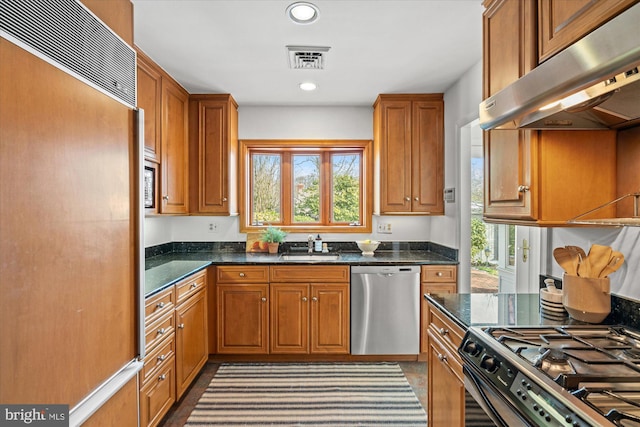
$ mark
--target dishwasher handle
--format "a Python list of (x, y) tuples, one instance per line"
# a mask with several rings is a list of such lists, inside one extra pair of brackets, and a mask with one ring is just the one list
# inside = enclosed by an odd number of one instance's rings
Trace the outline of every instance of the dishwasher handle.
[(392, 265), (386, 266), (351, 266), (351, 274), (375, 274), (387, 276), (391, 276), (397, 274), (420, 274), (421, 268), (419, 265)]

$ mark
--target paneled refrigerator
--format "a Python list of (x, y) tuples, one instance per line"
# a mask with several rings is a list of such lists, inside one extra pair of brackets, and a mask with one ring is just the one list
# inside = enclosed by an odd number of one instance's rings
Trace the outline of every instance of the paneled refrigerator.
[(141, 280), (144, 273), (139, 180), (141, 157), (135, 95), (135, 52), (80, 3), (72, 0), (39, 2), (0, 2), (0, 238), (0, 405), (69, 405), (71, 426), (89, 421), (117, 393), (127, 393), (114, 407), (122, 425), (137, 425), (138, 374), (144, 349), (140, 334), (142, 319)]

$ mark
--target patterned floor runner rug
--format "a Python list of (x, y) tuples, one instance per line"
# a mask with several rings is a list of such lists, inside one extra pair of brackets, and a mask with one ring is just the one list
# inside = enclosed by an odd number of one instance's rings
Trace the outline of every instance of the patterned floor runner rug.
[(397, 363), (279, 363), (267, 364), (255, 363), (237, 364), (222, 364), (189, 417), (186, 426), (288, 426), (426, 426), (426, 414)]

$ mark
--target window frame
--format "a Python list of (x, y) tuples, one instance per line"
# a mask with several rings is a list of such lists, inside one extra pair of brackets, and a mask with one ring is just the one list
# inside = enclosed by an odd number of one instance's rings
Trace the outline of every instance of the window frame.
[[(331, 224), (332, 214), (331, 210), (333, 194), (330, 179), (332, 171), (321, 170), (321, 218), (323, 214), (329, 223), (321, 224), (297, 224), (287, 223), (287, 219), (292, 223), (293, 217), (291, 188), (286, 187), (292, 183), (283, 177), (281, 181), (281, 217), (283, 222), (271, 225), (277, 225), (290, 233), (370, 233), (372, 229), (373, 197), (373, 140), (240, 140), (238, 164), (240, 184), (239, 191), (240, 201), (239, 205), (240, 225), (240, 232), (259, 232), (268, 224), (260, 225), (254, 225), (250, 223), (252, 196), (250, 189), (252, 171), (250, 157), (252, 153), (279, 153), (284, 157), (286, 153), (297, 154), (311, 154), (335, 151), (347, 153), (362, 152), (361, 167), (361, 225), (351, 225), (344, 223), (337, 225)], [(291, 175), (291, 171), (285, 165), (281, 165), (281, 173)], [(329, 161), (328, 170), (332, 166)]]

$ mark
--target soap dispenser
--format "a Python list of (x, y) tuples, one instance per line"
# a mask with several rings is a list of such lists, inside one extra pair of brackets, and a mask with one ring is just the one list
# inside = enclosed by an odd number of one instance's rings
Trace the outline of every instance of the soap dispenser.
[(314, 250), (317, 252), (322, 252), (322, 248), (323, 244), (322, 239), (319, 234), (318, 234), (315, 241), (315, 246)]

